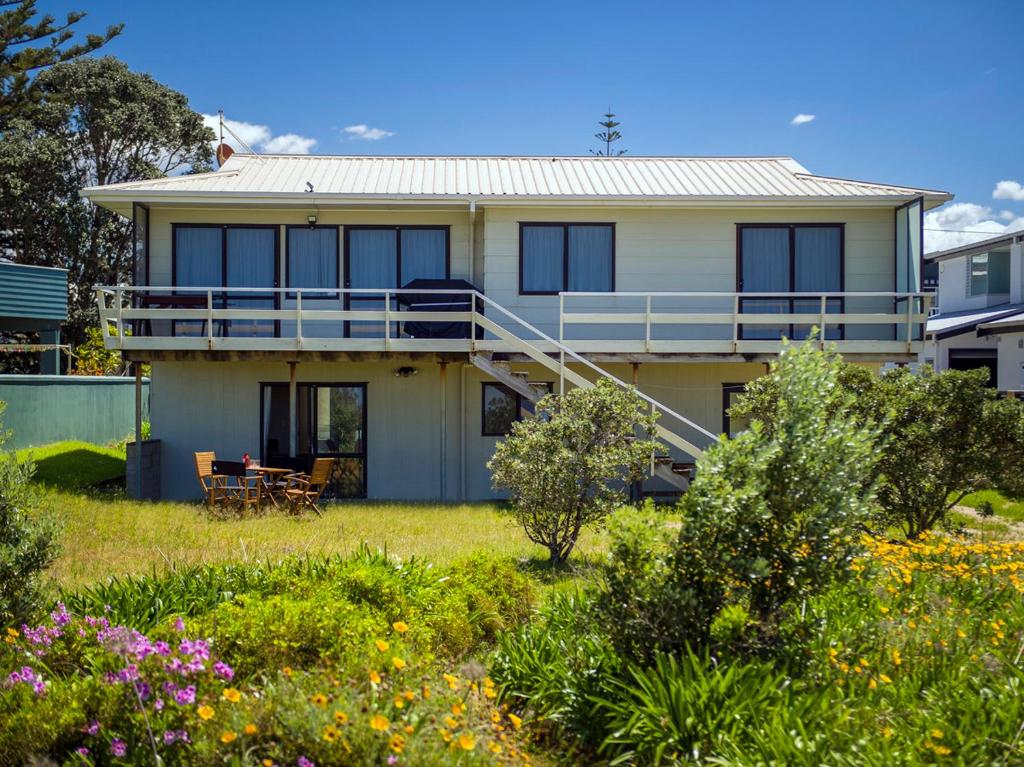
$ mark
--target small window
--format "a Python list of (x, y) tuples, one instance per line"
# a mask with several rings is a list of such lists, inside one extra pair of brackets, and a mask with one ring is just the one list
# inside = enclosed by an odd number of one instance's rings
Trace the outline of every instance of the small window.
[[(482, 391), (482, 436), (506, 436), (511, 430), (512, 424), (534, 414), (534, 405), (526, 398), (501, 383), (484, 383)], [(531, 383), (532, 386), (544, 386), (549, 393), (554, 390), (552, 383)]]
[(590, 292), (614, 292), (614, 224), (571, 224), (525, 223), (520, 225), (520, 294), (556, 294), (561, 291)]
[(743, 419), (730, 417), (729, 410), (738, 400), (740, 395), (745, 391), (746, 384), (742, 383), (722, 383), (723, 399), (722, 432), (732, 438), (749, 427), (748, 419)]
[(973, 255), (969, 259), (968, 287), (970, 296), (1005, 293), (1009, 293), (1009, 253), (1003, 252), (991, 252)]

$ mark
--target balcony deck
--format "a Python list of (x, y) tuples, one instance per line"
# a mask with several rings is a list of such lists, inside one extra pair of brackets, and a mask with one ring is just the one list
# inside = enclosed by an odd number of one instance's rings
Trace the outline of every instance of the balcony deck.
[[(137, 360), (194, 354), (198, 357), (395, 354), (521, 354), (523, 340), (539, 353), (555, 355), (568, 350), (597, 359), (631, 361), (666, 359), (769, 359), (782, 349), (782, 337), (803, 338), (813, 325), (825, 329), (825, 341), (852, 358), (876, 361), (909, 361), (919, 354), (931, 296), (925, 293), (861, 292), (829, 293), (727, 293), (721, 292), (561, 293), (542, 331), (472, 290), (300, 290), (240, 288), (97, 287), (96, 292), (105, 347), (120, 350)], [(360, 306), (375, 298), (378, 307), (351, 309), (351, 298), (361, 299)], [(435, 328), (450, 337), (412, 337), (414, 332), (433, 336)], [(411, 302), (429, 309), (402, 309)]]

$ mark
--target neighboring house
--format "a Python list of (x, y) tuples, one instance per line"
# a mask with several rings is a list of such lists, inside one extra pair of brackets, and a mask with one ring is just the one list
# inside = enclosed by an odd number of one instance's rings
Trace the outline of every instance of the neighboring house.
[(339, 458), (333, 489), (338, 496), (413, 499), (483, 499), (495, 496), (485, 464), (499, 440), (540, 394), (610, 375), (637, 387), (662, 414), (660, 435), (672, 448), (674, 461), (659, 462), (646, 491), (679, 489), (686, 463), (730, 426), (724, 409), (743, 383), (763, 374), (785, 337), (802, 338), (817, 324), (849, 359), (871, 366), (917, 360), (930, 296), (919, 293), (923, 213), (952, 198), (943, 192), (817, 176), (787, 158), (351, 157), (234, 155), (217, 172), (85, 189), (84, 196), (135, 221), (135, 286), (98, 289), (105, 342), (132, 360), (152, 362), (151, 435), (161, 441), (163, 497), (197, 497), (192, 452), (211, 449), (236, 461), (246, 452), (268, 465), (292, 465), (316, 454)]
[(921, 358), (935, 366), (936, 370), (986, 368), (990, 371), (990, 385), (1004, 391), (1024, 391), (1024, 231), (987, 239), (980, 242), (926, 255), (926, 261), (937, 264), (939, 272), (938, 311), (927, 320), (927, 344)]
[[(44, 374), (60, 374), (60, 325), (67, 319), (68, 303), (67, 269), (18, 264), (5, 258), (0, 258), (0, 355), (19, 351), (38, 352), (40, 356), (40, 372)], [(12, 340), (11, 334), (27, 334), (37, 334), (37, 341), (20, 342)]]

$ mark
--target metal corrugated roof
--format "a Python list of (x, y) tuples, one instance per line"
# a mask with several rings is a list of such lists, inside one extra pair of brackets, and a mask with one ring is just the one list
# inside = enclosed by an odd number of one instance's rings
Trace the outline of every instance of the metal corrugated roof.
[(168, 195), (273, 196), (307, 194), (307, 182), (313, 186), (312, 196), (419, 198), (535, 199), (546, 198), (675, 199), (679, 198), (732, 199), (765, 198), (909, 198), (923, 194), (939, 202), (952, 197), (945, 192), (819, 176), (815, 176), (789, 157), (702, 158), (678, 157), (395, 157), (373, 156), (253, 155), (239, 153), (234, 155), (216, 172), (88, 188), (82, 194), (99, 200), (144, 194)]
[(1024, 307), (1022, 304), (1002, 304), (997, 306), (953, 312), (936, 314), (928, 318), (926, 326), (926, 333), (941, 339), (974, 330), (981, 324), (1016, 314)]

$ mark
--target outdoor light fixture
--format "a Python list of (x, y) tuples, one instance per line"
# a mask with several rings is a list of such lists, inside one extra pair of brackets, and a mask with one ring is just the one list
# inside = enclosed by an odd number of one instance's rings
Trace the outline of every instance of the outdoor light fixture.
[(413, 376), (418, 374), (418, 368), (410, 366), (403, 366), (395, 369), (394, 374), (396, 377), (405, 378)]
[(307, 221), (311, 229), (314, 228), (317, 222), (317, 217), (314, 213), (307, 216)]

